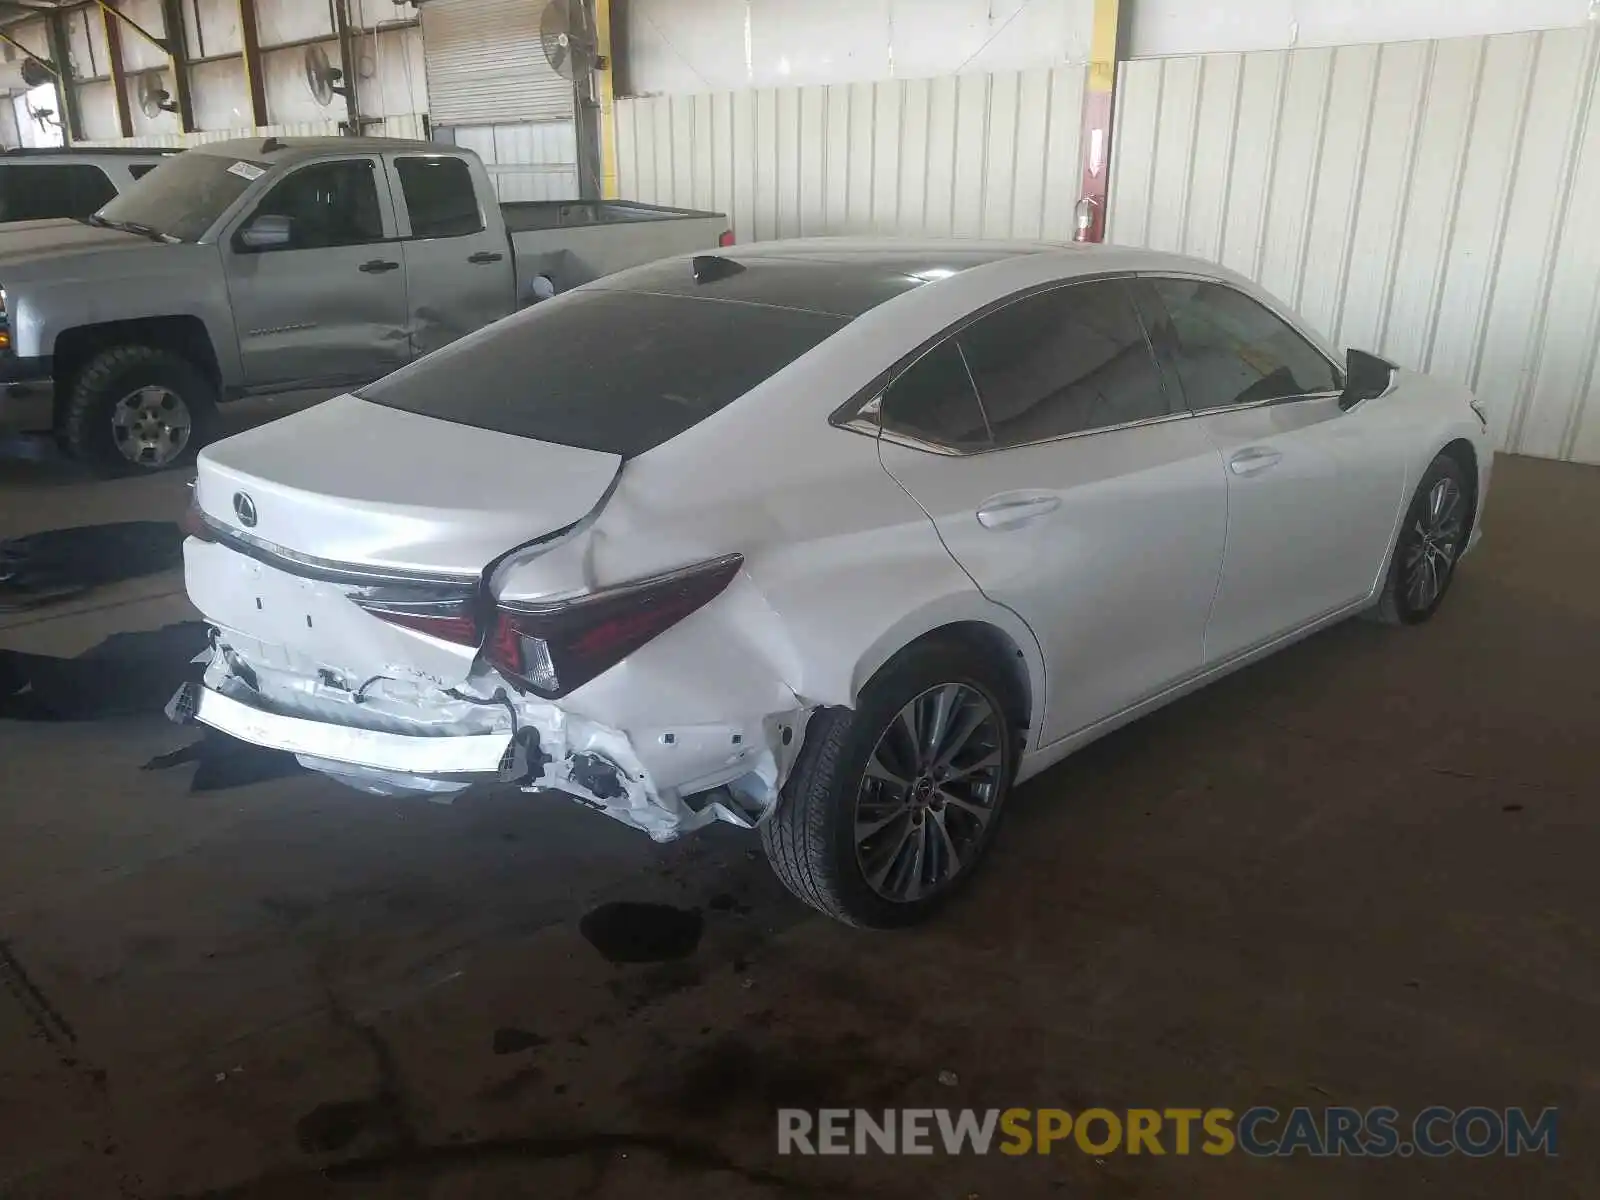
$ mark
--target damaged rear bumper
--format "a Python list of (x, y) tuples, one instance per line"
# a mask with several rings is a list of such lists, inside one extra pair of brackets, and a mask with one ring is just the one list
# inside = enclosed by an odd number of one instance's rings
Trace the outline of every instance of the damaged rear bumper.
[(515, 767), (512, 731), (432, 737), (345, 726), (263, 711), (199, 684), (184, 684), (169, 705), (168, 714), (180, 722), (191, 719), (252, 744), (333, 763), (407, 775), (456, 775), (508, 777)]
[(361, 791), (386, 796), (419, 796), (446, 802), (475, 783), (512, 785), (527, 791), (557, 791), (664, 842), (719, 820), (750, 829), (772, 808), (792, 762), (808, 714), (804, 710), (758, 717), (741, 726), (678, 726), (674, 732), (646, 734), (642, 758), (634, 736), (528, 697), (511, 698), (499, 679), (475, 679), (490, 695), (480, 698), (457, 691), (439, 693), (428, 703), (394, 701), (379, 681), (362, 700), (321, 682), (243, 663), (235, 651), (220, 642), (200, 658), (208, 663), (203, 682), (183, 684), (167, 705), (167, 716), (178, 723), (197, 722), (251, 744), (295, 755), (301, 765)]

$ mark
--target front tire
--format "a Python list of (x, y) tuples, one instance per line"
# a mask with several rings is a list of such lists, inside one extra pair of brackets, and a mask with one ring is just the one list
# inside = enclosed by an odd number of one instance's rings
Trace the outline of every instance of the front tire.
[(1390, 625), (1414, 625), (1430, 619), (1441, 605), (1454, 577), (1455, 567), (1469, 537), (1473, 511), (1472, 488), (1459, 461), (1442, 453), (1433, 460), (1418, 486), (1399, 533), (1384, 586), (1373, 612), (1375, 619)]
[(960, 641), (932, 641), (908, 648), (864, 688), (857, 709), (821, 709), (812, 715), (798, 760), (772, 814), (761, 828), (764, 847), (776, 874), (799, 899), (846, 924), (874, 928), (900, 927), (926, 920), (969, 882), (993, 840), (1015, 770), (1019, 725), (1004, 672), (990, 657)]
[(68, 454), (104, 476), (154, 473), (190, 461), (212, 433), (217, 389), (195, 365), (175, 352), (159, 347), (134, 344), (109, 348), (95, 355), (71, 381), (61, 417), (61, 439)]

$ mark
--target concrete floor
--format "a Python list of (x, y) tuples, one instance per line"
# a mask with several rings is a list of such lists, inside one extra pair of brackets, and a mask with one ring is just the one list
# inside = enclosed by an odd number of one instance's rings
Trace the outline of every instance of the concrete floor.
[[(854, 933), (808, 913), (778, 889), (751, 838), (726, 829), (665, 848), (563, 801), (490, 792), (444, 807), (369, 798), (306, 775), (191, 793), (188, 767), (139, 768), (191, 739), (152, 712), (86, 721), (0, 721), (0, 1196), (31, 1197), (663, 1197), (1420, 1197), (1597, 1195), (1600, 854), (1600, 469), (1502, 459), (1482, 544), (1436, 622), (1407, 632), (1350, 622), (1094, 746), (1019, 792), (988, 871), (941, 923), (902, 935)], [(1129, 1107), (1388, 1104), (1409, 1112), (1432, 1104), (1560, 1107), (1560, 1159), (1258, 1161), (1243, 1157), (777, 1158), (775, 1106)], [(88, 484), (50, 466), (0, 465), (0, 536), (84, 522), (176, 515), (181, 479)], [(0, 621), (0, 648), (73, 656), (116, 631), (151, 630), (190, 615), (169, 574)], [(579, 933), (582, 915), (604, 900), (660, 901), (705, 910), (705, 935), (692, 959), (647, 967), (608, 964)]]

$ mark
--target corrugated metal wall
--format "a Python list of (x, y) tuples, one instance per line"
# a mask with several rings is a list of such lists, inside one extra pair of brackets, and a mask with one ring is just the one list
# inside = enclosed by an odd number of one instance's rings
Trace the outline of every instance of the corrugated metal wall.
[(576, 128), (571, 120), (487, 125), (458, 125), (440, 134), (481, 156), (501, 201), (568, 199), (580, 196), (577, 168)]
[(1110, 239), (1218, 259), (1281, 295), (1339, 344), (1372, 348), (1404, 364), (1465, 381), (1488, 400), (1504, 447), (1533, 455), (1600, 462), (1600, 94), (1600, 28), (1434, 41), (1136, 61), (1124, 65), (1119, 95), (1110, 219)]
[(617, 101), (619, 189), (625, 199), (726, 212), (740, 241), (851, 233), (973, 237), (1068, 238), (1078, 191), (1078, 149), (1083, 68), (1062, 67), (936, 78), (624, 99)]

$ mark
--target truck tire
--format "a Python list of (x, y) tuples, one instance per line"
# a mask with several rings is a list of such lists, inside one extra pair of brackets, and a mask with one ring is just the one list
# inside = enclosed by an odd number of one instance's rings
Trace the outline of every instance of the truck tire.
[(60, 415), (60, 438), (68, 455), (105, 477), (155, 473), (192, 460), (214, 431), (217, 390), (201, 369), (176, 352), (157, 346), (126, 344), (99, 351), (66, 383), (67, 393)]

